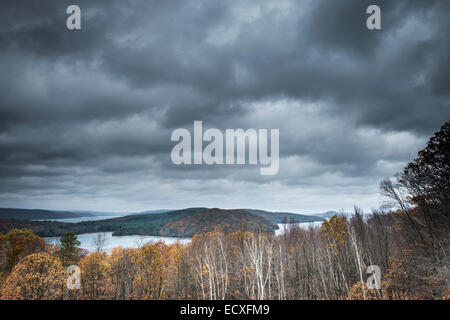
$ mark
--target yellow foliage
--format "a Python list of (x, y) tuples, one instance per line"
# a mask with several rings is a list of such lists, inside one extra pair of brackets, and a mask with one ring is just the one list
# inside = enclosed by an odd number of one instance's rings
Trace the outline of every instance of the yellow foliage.
[(358, 282), (354, 285), (353, 285), (349, 291), (347, 298), (349, 300), (375, 300), (379, 299), (377, 295), (377, 293), (375, 289), (370, 289), (368, 288), (366, 283), (362, 282)]
[(164, 242), (159, 241), (153, 244), (147, 244), (138, 249), (134, 258), (134, 262), (136, 269), (136, 276), (133, 283), (134, 292), (133, 293), (134, 298), (139, 299), (160, 299), (164, 298), (164, 292), (163, 287), (168, 275), (169, 252), (168, 247)]
[(36, 235), (29, 229), (12, 229), (5, 235), (0, 235), (0, 271), (10, 272), (17, 263), (24, 257), (30, 254), (38, 252), (45, 251), (46, 244), (44, 240)]
[(108, 298), (108, 293), (111, 289), (108, 274), (110, 270), (110, 266), (106, 258), (106, 253), (96, 251), (81, 259), (79, 265), (81, 272), (82, 298), (91, 300)]
[(59, 259), (52, 256), (46, 253), (37, 253), (30, 255), (23, 259), (20, 263), (16, 265), (13, 271), (7, 278), (1, 290), (1, 298), (5, 300), (53, 300), (62, 298), (65, 284), (65, 274), (64, 269)]
[(335, 215), (328, 220), (325, 220), (322, 224), (320, 229), (322, 233), (328, 240), (327, 245), (330, 248), (334, 248), (338, 249), (341, 246), (345, 245), (347, 236), (346, 221), (345, 217), (339, 217)]

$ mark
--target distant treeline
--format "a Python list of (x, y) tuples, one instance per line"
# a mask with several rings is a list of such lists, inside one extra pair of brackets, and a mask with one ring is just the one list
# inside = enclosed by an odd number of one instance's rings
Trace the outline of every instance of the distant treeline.
[(272, 231), (278, 228), (277, 223), (286, 222), (310, 222), (324, 220), (320, 217), (294, 214), (290, 213), (276, 213), (259, 210), (246, 210), (242, 209), (232, 210), (201, 208), (191, 208), (167, 212), (131, 215), (122, 217), (103, 220), (68, 223), (56, 221), (41, 221), (7, 220), (0, 221), (0, 232), (5, 233), (12, 229), (30, 229), (37, 235), (45, 237), (61, 236), (68, 232), (72, 232), (76, 234), (98, 232), (113, 232), (113, 235), (147, 235), (181, 237), (191, 237), (196, 234), (206, 233), (214, 230), (218, 227), (223, 230), (234, 231), (238, 229), (249, 231), (256, 231), (260, 229)]
[(10, 219), (19, 220), (26, 220), (49, 219), (74, 218), (84, 217), (88, 216), (92, 216), (92, 214), (86, 213), (66, 211), (43, 210), (41, 209), (28, 209), (6, 208), (0, 208), (0, 220)]

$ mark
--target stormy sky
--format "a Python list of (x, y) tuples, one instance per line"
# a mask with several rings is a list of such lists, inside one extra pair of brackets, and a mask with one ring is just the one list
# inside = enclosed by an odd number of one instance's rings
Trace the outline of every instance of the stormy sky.
[[(1, 0), (0, 10), (0, 207), (124, 211), (201, 206), (228, 208), (251, 208), (308, 213), (330, 210), (351, 210), (355, 204), (366, 210), (379, 207), (382, 202), (378, 187), (380, 179), (394, 175), (424, 147), (428, 139), (450, 116), (449, 29), (450, 1), (314, 0), (226, 0), (152, 1), (140, 0)], [(192, 129), (194, 120), (203, 120), (203, 128), (280, 128), (280, 167), (277, 176), (261, 176), (256, 166), (175, 166), (170, 159), (172, 131), (177, 128)], [(66, 27), (66, 9), (71, 3), (81, 6), (82, 29), (70, 31)], [(381, 30), (368, 30), (366, 8), (375, 3), (381, 8)]]

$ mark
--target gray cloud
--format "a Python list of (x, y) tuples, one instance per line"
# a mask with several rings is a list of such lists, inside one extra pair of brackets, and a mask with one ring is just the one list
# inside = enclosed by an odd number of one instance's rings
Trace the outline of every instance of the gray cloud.
[[(392, 175), (408, 162), (442, 123), (450, 118), (449, 39), (449, 1), (377, 1), (382, 11), (382, 30), (370, 31), (365, 28), (366, 10), (371, 1), (313, 1), (273, 0), (261, 2), (235, 1), (201, 1), (79, 0), (83, 18), (81, 31), (68, 31), (65, 27), (66, 9), (70, 1), (5, 0), (0, 5), (0, 186), (0, 206), (126, 210), (205, 205), (220, 207), (257, 207), (278, 210), (314, 211), (345, 208), (357, 204), (369, 209), (378, 205), (377, 183), (382, 177)], [(279, 128), (281, 161), (278, 176), (260, 177), (256, 167), (175, 166), (170, 161), (170, 132), (177, 127), (191, 128), (194, 120), (203, 120), (205, 127), (230, 128)]]

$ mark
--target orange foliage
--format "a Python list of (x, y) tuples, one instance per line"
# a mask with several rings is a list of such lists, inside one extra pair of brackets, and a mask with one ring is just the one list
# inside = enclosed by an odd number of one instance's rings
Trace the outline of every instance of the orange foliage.
[(12, 229), (5, 235), (0, 234), (0, 272), (10, 272), (13, 268), (23, 257), (36, 252), (44, 251), (46, 246), (45, 241), (41, 238), (37, 236), (29, 229)]
[(147, 244), (136, 250), (133, 262), (136, 268), (136, 276), (133, 283), (133, 297), (137, 299), (164, 299), (164, 292), (163, 288), (168, 275), (169, 249), (161, 240), (153, 244)]
[(81, 274), (82, 298), (91, 300), (104, 299), (110, 298), (108, 294), (111, 290), (111, 286), (108, 275), (110, 267), (106, 260), (106, 254), (96, 251), (81, 259), (79, 266), (81, 270)]
[(1, 290), (1, 298), (5, 300), (47, 300), (62, 299), (65, 282), (65, 274), (64, 269), (59, 259), (52, 256), (46, 253), (36, 253), (30, 255), (25, 258), (15, 267), (13, 271), (7, 278)]
[(362, 282), (357, 282), (357, 283), (353, 285), (349, 291), (347, 298), (349, 300), (375, 300), (379, 299), (379, 297), (375, 289), (370, 289), (368, 288), (366, 283)]

